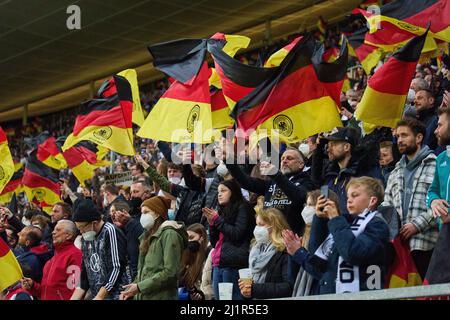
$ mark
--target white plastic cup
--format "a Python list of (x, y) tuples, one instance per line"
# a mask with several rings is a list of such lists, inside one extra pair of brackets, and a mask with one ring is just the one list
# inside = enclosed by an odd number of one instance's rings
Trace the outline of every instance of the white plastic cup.
[(247, 284), (251, 285), (253, 281), (252, 280), (252, 276), (251, 269), (247, 268), (243, 268), (245, 269), (239, 269), (239, 277), (241, 281), (245, 284)]
[(218, 283), (219, 295), (219, 300), (232, 300), (233, 284), (234, 283)]
[(447, 157), (450, 157), (450, 145), (446, 146), (446, 149)]

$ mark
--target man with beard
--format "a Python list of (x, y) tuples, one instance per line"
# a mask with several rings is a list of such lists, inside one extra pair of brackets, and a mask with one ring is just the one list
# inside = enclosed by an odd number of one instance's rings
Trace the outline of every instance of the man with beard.
[(426, 131), (425, 135), (423, 139), (423, 144), (429, 146), (430, 149), (435, 150), (437, 146), (437, 140), (434, 134), (438, 122), (434, 105), (435, 99), (432, 92), (428, 90), (417, 90), (414, 100), (414, 104), (417, 112), (417, 119), (425, 125)]
[(143, 201), (150, 198), (152, 195), (152, 189), (147, 183), (140, 181), (135, 181), (137, 182), (133, 182), (130, 188), (131, 198), (132, 199), (128, 202), (131, 208), (130, 214), (138, 220), (141, 212), (140, 211), (140, 207)]
[(265, 180), (251, 177), (243, 172), (237, 164), (231, 164), (227, 163), (225, 153), (223, 160), (232, 176), (240, 184), (242, 188), (260, 195), (264, 195), (264, 208), (276, 208), (282, 212), (292, 230), (296, 233), (302, 235), (304, 231), (305, 224), (300, 214), (306, 201), (306, 195), (308, 191), (314, 190), (316, 186), (312, 182), (308, 173), (302, 172), (305, 161), (304, 157), (300, 151), (296, 148), (288, 147), (282, 155), (281, 159), (280, 170), (270, 163), (263, 160), (260, 165), (261, 173), (268, 176), (271, 179)]
[(440, 217), (437, 222), (444, 223), (448, 223), (450, 220), (450, 216), (448, 215), (450, 206), (450, 124), (450, 107), (438, 109), (439, 118), (437, 128), (435, 132), (439, 146), (446, 146), (446, 151), (442, 152), (436, 159), (436, 170), (433, 181), (429, 190), (427, 199), (428, 207), (431, 208), (435, 217)]
[[(347, 204), (347, 197), (346, 186), (352, 177), (368, 176), (383, 181), (377, 153), (379, 149), (376, 147), (371, 149), (366, 146), (358, 146), (359, 134), (357, 130), (349, 127), (338, 127), (325, 137), (321, 138), (317, 148), (313, 155), (312, 166), (311, 171), (312, 179), (317, 185), (325, 184), (338, 195), (341, 213), (348, 213)], [(324, 166), (326, 162), (326, 155), (328, 155), (329, 162)]]
[(428, 189), (433, 179), (436, 167), (436, 157), (433, 152), (428, 146), (422, 144), (426, 131), (425, 126), (414, 118), (408, 118), (397, 123), (396, 134), (398, 141), (398, 149), (403, 156), (389, 176), (383, 205), (394, 207), (400, 216), (401, 226), (399, 233), (400, 239), (409, 244), (411, 254), (420, 275), (424, 279), (438, 235), (438, 230), (431, 209), (427, 209), (426, 200)]

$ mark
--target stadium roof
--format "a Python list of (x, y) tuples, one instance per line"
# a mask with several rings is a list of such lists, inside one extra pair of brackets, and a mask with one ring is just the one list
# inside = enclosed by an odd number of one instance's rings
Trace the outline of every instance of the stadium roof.
[[(358, 0), (275, 0), (271, 1), (263, 0), (144, 0), (138, 1), (110, 0), (106, 1), (88, 0), (28, 0), (14, 1), (0, 1), (0, 110), (0, 122), (22, 118), (23, 106), (28, 105), (28, 115), (33, 116), (57, 111), (77, 104), (89, 97), (93, 87), (97, 88), (104, 78), (129, 67), (137, 69), (140, 84), (144, 84), (161, 77), (160, 73), (153, 68), (146, 45), (182, 38), (208, 37), (217, 32), (250, 36), (252, 47), (261, 46), (267, 34), (267, 22), (269, 19), (272, 40), (315, 27), (319, 15), (331, 23), (339, 21), (362, 1)], [(66, 12), (68, 5), (78, 5), (81, 10), (81, 30), (67, 30), (66, 22), (69, 16)]]

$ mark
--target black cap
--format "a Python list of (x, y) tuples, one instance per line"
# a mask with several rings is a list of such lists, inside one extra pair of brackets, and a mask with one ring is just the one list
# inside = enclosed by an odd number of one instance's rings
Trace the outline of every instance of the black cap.
[(97, 208), (93, 202), (92, 200), (79, 198), (75, 201), (73, 209), (74, 213), (73, 214), (73, 221), (76, 222), (88, 222), (97, 221), (101, 219), (101, 215)]
[(323, 139), (329, 141), (341, 141), (350, 143), (352, 146), (356, 146), (358, 143), (358, 134), (357, 130), (352, 128), (346, 127), (339, 127), (330, 132), (329, 135), (324, 137)]

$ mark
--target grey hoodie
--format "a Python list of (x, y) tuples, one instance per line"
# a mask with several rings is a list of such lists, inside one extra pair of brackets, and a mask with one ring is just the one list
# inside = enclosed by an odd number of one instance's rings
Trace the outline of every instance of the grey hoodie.
[(423, 146), (421, 149), (411, 161), (407, 162), (407, 158), (404, 154), (400, 161), (400, 165), (404, 172), (404, 190), (402, 202), (403, 215), (402, 220), (402, 226), (406, 221), (406, 217), (411, 199), (415, 173), (418, 168), (426, 157), (434, 151), (427, 146)]

